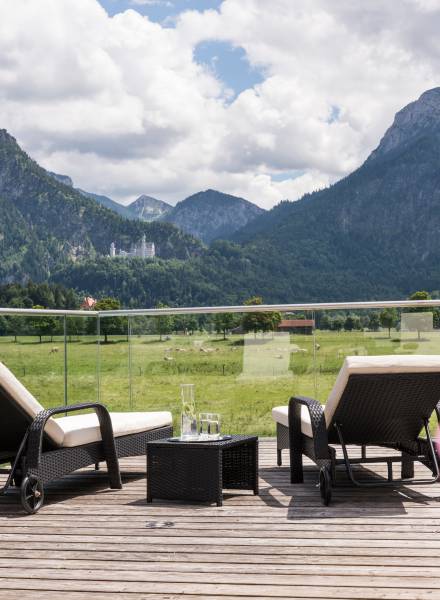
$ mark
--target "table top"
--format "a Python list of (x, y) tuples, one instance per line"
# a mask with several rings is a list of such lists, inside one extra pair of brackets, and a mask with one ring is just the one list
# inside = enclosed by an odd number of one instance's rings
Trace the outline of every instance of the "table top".
[(147, 443), (147, 446), (164, 447), (175, 447), (180, 449), (185, 448), (197, 448), (201, 449), (206, 448), (217, 448), (221, 449), (247, 442), (258, 441), (258, 436), (244, 435), (232, 435), (231, 439), (216, 441), (197, 442), (177, 441), (170, 441), (169, 439), (155, 440)]

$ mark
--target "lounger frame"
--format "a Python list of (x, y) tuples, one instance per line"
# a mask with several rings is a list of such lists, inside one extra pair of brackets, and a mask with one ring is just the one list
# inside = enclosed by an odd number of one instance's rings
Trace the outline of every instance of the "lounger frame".
[[(5, 472), (9, 475), (5, 485), (0, 491), (4, 495), (10, 486), (20, 487), (25, 478), (33, 478), (42, 486), (49, 482), (60, 478), (82, 468), (93, 465), (97, 468), (100, 462), (106, 461), (110, 486), (113, 490), (122, 488), (121, 478), (118, 459), (123, 457), (145, 455), (147, 442), (171, 437), (173, 433), (173, 426), (161, 427), (148, 431), (114, 438), (110, 414), (105, 406), (99, 403), (85, 403), (48, 409), (42, 411), (32, 420), (2, 388), (2, 412), (7, 412), (7, 404), (12, 410), (8, 414), (9, 421), (4, 421), (9, 427), (9, 435), (5, 429), (4, 442), (0, 450), (0, 463), (11, 462), (11, 469)], [(95, 410), (99, 421), (102, 441), (71, 447), (56, 447), (46, 434), (45, 429), (48, 420), (55, 415), (81, 411), (88, 409)], [(17, 440), (21, 428), (22, 440), (12, 448), (10, 444)]]
[[(316, 400), (301, 396), (291, 397), (289, 404), (289, 428), (277, 422), (277, 462), (281, 465), (281, 450), (288, 448), (290, 452), (291, 483), (301, 483), (303, 479), (303, 454), (311, 459), (320, 469), (328, 473), (330, 485), (336, 485), (336, 467), (344, 464), (348, 475), (354, 485), (361, 486), (436, 483), (440, 477), (438, 460), (429, 429), (430, 416), (435, 412), (440, 423), (440, 373), (432, 372), (376, 374), (351, 374), (331, 422), (327, 427), (322, 405)], [(354, 476), (352, 464), (387, 463), (387, 480), (370, 482), (358, 481)], [(400, 456), (367, 457), (367, 447), (370, 445), (392, 448), (400, 452)], [(313, 438), (301, 432), (301, 406), (306, 406), (309, 412)], [(414, 461), (420, 461), (433, 473), (433, 478), (414, 479)], [(347, 444), (361, 445), (361, 458), (349, 458)], [(401, 463), (401, 479), (393, 479), (393, 463)], [(344, 458), (337, 459), (334, 445), (341, 445)], [(426, 437), (419, 436), (423, 428)]]

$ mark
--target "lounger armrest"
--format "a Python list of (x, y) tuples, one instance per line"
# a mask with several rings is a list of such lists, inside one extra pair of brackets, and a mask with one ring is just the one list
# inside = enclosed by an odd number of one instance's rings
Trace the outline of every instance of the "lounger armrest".
[(318, 401), (314, 399), (302, 396), (295, 396), (290, 399), (288, 412), (289, 424), (290, 445), (296, 450), (301, 451), (302, 447), (301, 416), (301, 409), (303, 405), (306, 406), (309, 412), (315, 450), (316, 459), (327, 459), (329, 454), (328, 447), (328, 437), (325, 417), (322, 405)]
[(38, 470), (40, 465), (44, 430), (47, 422), (53, 415), (75, 412), (87, 409), (92, 409), (96, 412), (99, 422), (103, 447), (103, 454), (107, 463), (108, 469), (119, 482), (119, 487), (122, 487), (114, 438), (111, 418), (109, 412), (105, 406), (99, 403), (82, 403), (78, 404), (47, 409), (37, 414), (30, 426), (26, 455), (28, 468)]

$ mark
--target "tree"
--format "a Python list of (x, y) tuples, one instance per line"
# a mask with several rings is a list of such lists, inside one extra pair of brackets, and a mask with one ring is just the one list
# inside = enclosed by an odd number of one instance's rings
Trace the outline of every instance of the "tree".
[(388, 337), (391, 338), (391, 328), (396, 326), (398, 319), (398, 314), (396, 308), (385, 308), (380, 312), (379, 318), (381, 326), (388, 329)]
[[(104, 316), (100, 318), (100, 332), (104, 337), (104, 343), (108, 344), (108, 335), (127, 334), (127, 319), (124, 317), (106, 317)], [(118, 299), (110, 297), (106, 297), (98, 301), (95, 306), (95, 311), (121, 310), (121, 304)]]
[(6, 317), (0, 316), (0, 336), (2, 336), (6, 335), (8, 329), (8, 325)]
[(23, 334), (25, 327), (25, 320), (20, 316), (6, 316), (7, 324), (7, 334), (13, 336), (14, 336), (14, 342), (17, 343), (17, 339), (18, 335)]
[(332, 321), (332, 329), (336, 331), (341, 331), (344, 326), (345, 320), (343, 316), (337, 315)]
[(355, 315), (348, 315), (345, 320), (344, 325), (344, 329), (347, 331), (351, 331), (355, 329), (357, 330), (361, 329), (361, 323), (359, 317)]
[[(30, 333), (39, 337), (39, 342), (42, 343), (42, 336), (52, 336), (59, 330), (60, 326), (60, 319), (56, 317), (43, 315), (36, 315), (28, 318), (28, 326), (30, 330)], [(33, 306), (34, 309), (44, 310), (46, 308), (38, 304)]]
[[(281, 321), (281, 314), (278, 312), (254, 312), (252, 313), (244, 313), (242, 320), (242, 326), (245, 332), (254, 332), (255, 334), (259, 331), (265, 332), (274, 330)], [(262, 297), (254, 296), (245, 301), (244, 305), (248, 306), (257, 305), (263, 305)]]
[[(86, 329), (86, 325), (84, 317), (67, 317), (66, 325), (67, 335), (69, 338), (69, 342), (72, 342), (72, 336), (80, 336), (84, 334)], [(95, 326), (95, 334), (96, 332), (96, 321), (94, 318)]]
[(223, 333), (223, 339), (226, 340), (227, 332), (231, 330), (235, 325), (235, 315), (232, 313), (217, 313), (214, 317), (215, 328), (217, 333)]
[[(170, 315), (163, 315), (154, 317), (155, 321), (155, 328), (156, 332), (159, 336), (160, 341), (162, 341), (164, 335), (168, 335), (173, 329), (173, 317)], [(155, 307), (159, 309), (164, 308), (169, 308), (164, 304), (160, 302)]]
[(376, 312), (372, 312), (369, 317), (368, 328), (372, 331), (378, 331), (380, 326), (380, 321), (379, 314)]
[(327, 313), (325, 313), (320, 316), (319, 321), (319, 329), (322, 330), (329, 330), (331, 329), (332, 321), (330, 317)]
[[(426, 291), (417, 291), (410, 295), (409, 300), (430, 300), (431, 298), (430, 294)], [(428, 310), (425, 308), (414, 308), (416, 309), (411, 309), (409, 310), (414, 310), (418, 312), (424, 310)]]

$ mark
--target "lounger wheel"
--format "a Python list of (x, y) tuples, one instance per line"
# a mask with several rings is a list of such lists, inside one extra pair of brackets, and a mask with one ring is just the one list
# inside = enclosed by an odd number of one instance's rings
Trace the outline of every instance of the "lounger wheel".
[(319, 475), (319, 485), (322, 502), (327, 507), (330, 503), (332, 494), (331, 483), (331, 479), (329, 471), (327, 467), (321, 467)]
[(26, 476), (21, 483), (21, 502), (23, 507), (28, 514), (34, 514), (42, 507), (44, 500), (44, 491), (42, 481), (33, 476)]

